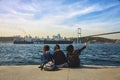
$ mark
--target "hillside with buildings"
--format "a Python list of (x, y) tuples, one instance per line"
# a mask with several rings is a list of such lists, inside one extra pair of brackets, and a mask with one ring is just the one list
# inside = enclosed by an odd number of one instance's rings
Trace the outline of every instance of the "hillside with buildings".
[(0, 37), (0, 42), (2, 43), (3, 42), (4, 43), (9, 42), (13, 42), (14, 37)]
[[(65, 38), (64, 36), (64, 38), (59, 35), (57, 36), (52, 36), (54, 37), (50, 40), (56, 40), (60, 39), (67, 40), (71, 40), (75, 43), (81, 43), (79, 42), (83, 43), (85, 42), (94, 43), (120, 43), (120, 39), (111, 39), (100, 37), (84, 37), (77, 39), (79, 38)], [(3, 43), (11, 42), (12, 43), (14, 39), (14, 37), (0, 37), (0, 42)], [(47, 38), (36, 38), (36, 37), (31, 39), (34, 39), (32, 40), (38, 39), (42, 40), (41, 39), (49, 40), (51, 39), (47, 36)]]
[(120, 39), (111, 39), (100, 37), (83, 37), (81, 38), (77, 39), (79, 38), (75, 38), (71, 39), (75, 42), (73, 43), (79, 43), (79, 42), (83, 43), (87, 42), (92, 43), (120, 43)]

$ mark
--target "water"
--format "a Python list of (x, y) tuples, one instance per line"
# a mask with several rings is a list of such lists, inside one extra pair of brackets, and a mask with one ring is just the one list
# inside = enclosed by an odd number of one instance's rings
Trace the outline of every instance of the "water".
[[(0, 43), (0, 65), (36, 65), (40, 64), (40, 54), (42, 53), (42, 49), (44, 45), (45, 44), (20, 44), (4, 43)], [(88, 65), (99, 65), (116, 66), (120, 66), (120, 44), (89, 44), (86, 49), (82, 52), (80, 56), (81, 62), (81, 64)], [(63, 44), (65, 45), (60, 45), (62, 50), (66, 53), (66, 46), (69, 46), (66, 44), (67, 45)], [(80, 45), (73, 44), (76, 50), (77, 49), (82, 47), (82, 44)], [(51, 48), (55, 47), (53, 46), (55, 45), (50, 45)]]

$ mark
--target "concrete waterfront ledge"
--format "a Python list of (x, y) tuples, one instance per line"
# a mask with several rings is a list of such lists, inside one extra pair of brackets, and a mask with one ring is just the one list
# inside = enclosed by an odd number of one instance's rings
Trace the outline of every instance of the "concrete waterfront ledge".
[(0, 80), (120, 80), (120, 66), (116, 67), (110, 66), (101, 66), (85, 65), (81, 66), (81, 68), (74, 68), (76, 69), (68, 68), (60, 68), (59, 70), (55, 71), (42, 71), (37, 67), (40, 65), (24, 65), (20, 66), (0, 66)]

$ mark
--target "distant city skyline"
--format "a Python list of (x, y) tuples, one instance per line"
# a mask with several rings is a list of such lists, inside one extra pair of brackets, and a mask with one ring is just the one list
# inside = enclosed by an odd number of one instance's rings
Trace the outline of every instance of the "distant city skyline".
[[(97, 34), (103, 33), (110, 32), (120, 31), (120, 14), (119, 16), (120, 10), (120, 0), (0, 0), (0, 36), (9, 36), (22, 35), (20, 36), (30, 35), (33, 37), (37, 36), (40, 37), (47, 37), (47, 36), (51, 37), (54, 35), (60, 34), (61, 36), (68, 37), (77, 37), (77, 29), (80, 28), (81, 28), (82, 32), (81, 35), (84, 36), (92, 35)], [(120, 39), (120, 34), (113, 34), (111, 35), (105, 35), (100, 37), (102, 37), (116, 39)]]

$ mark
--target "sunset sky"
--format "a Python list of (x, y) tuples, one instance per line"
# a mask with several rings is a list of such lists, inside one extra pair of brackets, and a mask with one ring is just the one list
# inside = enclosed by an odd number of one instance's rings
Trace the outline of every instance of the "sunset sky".
[[(23, 36), (27, 35), (43, 37), (55, 35), (59, 33), (62, 35), (60, 36), (69, 37), (76, 37), (77, 35), (77, 29), (78, 27), (82, 29), (82, 36), (86, 36), (90, 35), (103, 33), (110, 32), (120, 31), (120, 0), (0, 0), (0, 36), (12, 36), (19, 35)], [(104, 37), (116, 39), (120, 39), (120, 34), (112, 34), (114, 35), (105, 36), (101, 36)]]

